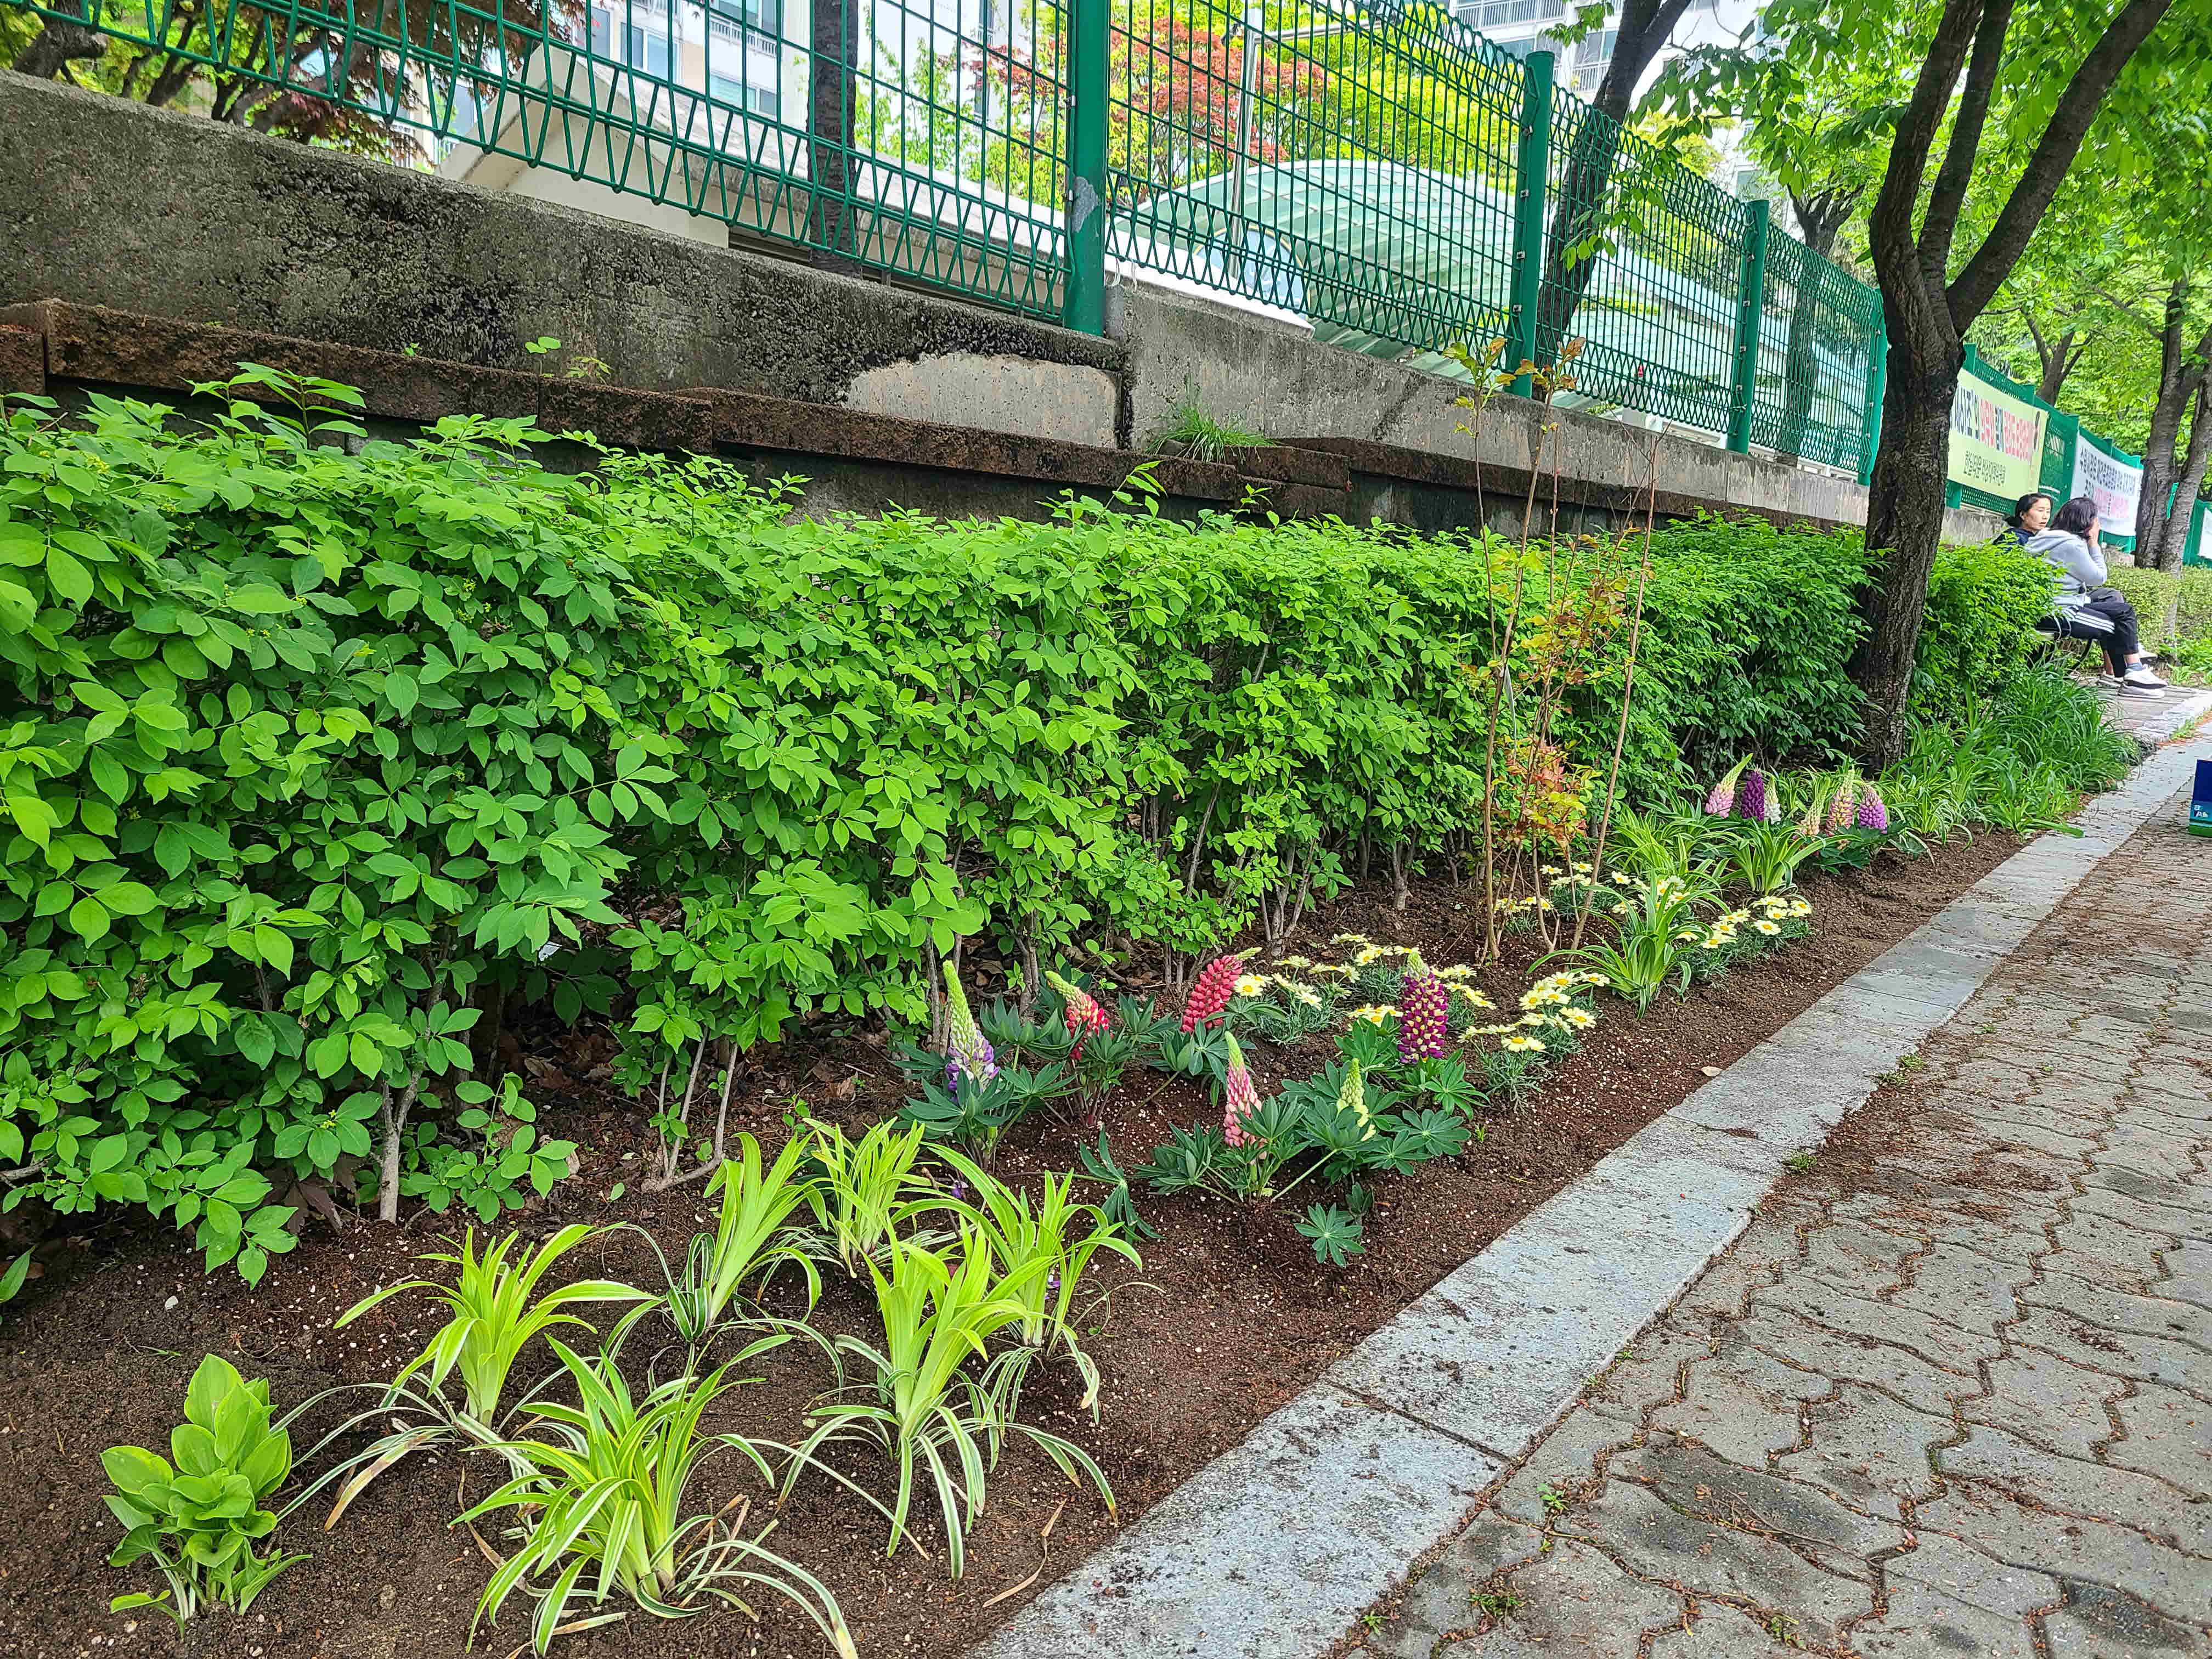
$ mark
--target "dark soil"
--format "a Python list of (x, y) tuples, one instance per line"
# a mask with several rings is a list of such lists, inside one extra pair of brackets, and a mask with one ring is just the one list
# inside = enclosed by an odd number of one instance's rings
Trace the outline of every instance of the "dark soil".
[[(887, 1560), (879, 1516), (822, 1477), (803, 1478), (771, 1542), (832, 1586), (866, 1656), (957, 1655), (1304, 1386), (1353, 1344), (1644, 1125), (1906, 933), (2018, 847), (1993, 835), (1915, 863), (1887, 857), (1869, 872), (1810, 883), (1816, 934), (1638, 1019), (1617, 1002), (1518, 1115), (1486, 1120), (1487, 1142), (1378, 1189), (1364, 1255), (1343, 1272), (1319, 1268), (1284, 1214), (1198, 1198), (1139, 1200), (1162, 1237), (1144, 1247), (1141, 1273), (1103, 1255), (1085, 1285), (1101, 1293), (1084, 1322), (1104, 1378), (1102, 1423), (1092, 1427), (1066, 1365), (1033, 1371), (1023, 1414), (1091, 1448), (1113, 1481), (1119, 1516), (1017, 1443), (1007, 1452), (969, 1542), (966, 1577), (947, 1579), (933, 1524)], [(289, 1519), (279, 1537), (313, 1557), (277, 1579), (242, 1624), (216, 1614), (180, 1643), (161, 1615), (107, 1613), (110, 1596), (154, 1584), (105, 1560), (118, 1534), (101, 1504), (100, 1449), (122, 1442), (165, 1449), (191, 1370), (211, 1349), (270, 1382), (280, 1409), (333, 1384), (387, 1378), (429, 1333), (428, 1307), (400, 1300), (337, 1334), (331, 1321), (370, 1290), (404, 1276), (453, 1223), (421, 1214), (395, 1231), (352, 1220), (335, 1237), (319, 1224), (252, 1290), (227, 1271), (207, 1277), (171, 1231), (117, 1221), (42, 1252), (44, 1273), (0, 1320), (0, 1654), (30, 1659), (106, 1653), (428, 1659), (462, 1653), (489, 1565), (467, 1530), (447, 1523), (494, 1485), (488, 1465), (417, 1456), (383, 1476), (327, 1534), (321, 1498)], [(602, 1055), (573, 1041), (523, 1059), (555, 1131), (586, 1143), (585, 1169), (517, 1224), (533, 1237), (573, 1220), (638, 1222), (674, 1254), (707, 1215), (697, 1186), (653, 1195), (639, 1190), (648, 1134), (635, 1106), (586, 1079)], [(855, 1128), (885, 1114), (904, 1093), (878, 1033), (787, 1043), (748, 1079), (732, 1125), (778, 1145), (793, 1094)], [(758, 1625), (731, 1609), (667, 1625), (642, 1615), (561, 1643), (573, 1655), (794, 1659), (827, 1650), (811, 1625), (766, 1601)], [(1350, 895), (1305, 929), (1307, 953), (1338, 930), (1413, 944), (1439, 965), (1475, 957), (1479, 899), (1442, 882), (1417, 884), (1404, 915), (1372, 894)], [(726, 1397), (713, 1427), (790, 1442), (827, 1368), (798, 1346), (757, 1363), (763, 1381)], [(1125, 1164), (1142, 1163), (1170, 1125), (1211, 1115), (1196, 1089), (1139, 1071), (1107, 1105), (1104, 1124)], [(1072, 1166), (1078, 1127), (1041, 1122), (1017, 1127), (999, 1158), (1009, 1179)], [(632, 1237), (573, 1255), (575, 1271), (653, 1282), (651, 1255)], [(823, 1331), (870, 1332), (871, 1305), (833, 1272), (813, 1322)], [(695, 1506), (714, 1509), (757, 1485), (733, 1455), (697, 1477)], [(1533, 945), (1524, 938), (1484, 982), (1504, 1007), (1525, 987)], [(507, 1655), (526, 1635), (520, 1597), (477, 1650)], [(1255, 1044), (1262, 1085), (1314, 1066)], [(846, 1472), (872, 1483), (884, 1472), (855, 1457)]]

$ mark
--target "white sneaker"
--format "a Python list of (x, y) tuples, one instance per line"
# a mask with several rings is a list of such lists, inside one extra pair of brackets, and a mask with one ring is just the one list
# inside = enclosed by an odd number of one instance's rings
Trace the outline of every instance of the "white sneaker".
[(2145, 667), (2138, 666), (2129, 671), (2123, 678), (2124, 684), (2138, 690), (2161, 690), (2166, 689), (2168, 684)]
[(2160, 699), (2165, 695), (2162, 683), (2144, 684), (2130, 678), (2124, 678), (2117, 683), (2117, 691), (2121, 696), (2142, 699)]

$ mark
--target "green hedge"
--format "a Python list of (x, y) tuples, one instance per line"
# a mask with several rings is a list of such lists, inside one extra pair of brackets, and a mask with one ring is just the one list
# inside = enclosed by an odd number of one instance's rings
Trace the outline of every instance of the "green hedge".
[[(818, 1009), (919, 1018), (930, 957), (979, 933), (1047, 960), (1080, 936), (1197, 949), (1343, 882), (1361, 850), (1465, 848), (1482, 822), (1481, 683), (1517, 554), (1503, 545), (1326, 524), (1179, 523), (1075, 506), (1054, 522), (805, 521), (718, 464), (607, 456), (592, 476), (551, 475), (529, 461), (526, 424), (451, 419), (418, 441), (333, 447), (242, 404), (209, 428), (173, 431), (168, 410), (101, 400), (73, 427), (17, 401), (0, 434), (0, 800), (9, 820), (0, 926), (0, 1165), (37, 1168), (7, 1192), (71, 1211), (123, 1200), (167, 1215), (252, 1276), (289, 1242), (283, 1189), (295, 1178), (512, 1202), (557, 1172), (558, 1155), (528, 1157), (527, 1103), (471, 1079), (482, 1015), (515, 999), (618, 1013), (623, 1080), (648, 1085), (706, 1036), (748, 1047)], [(1856, 539), (1699, 524), (1657, 537), (1627, 781), (1641, 793), (1675, 791), (1744, 751), (1832, 757), (1851, 735)], [(1589, 760), (1610, 752), (1622, 670), (1618, 644), (1574, 697), (1569, 731)], [(1998, 666), (1996, 647), (1967, 641), (1946, 659)], [(1540, 588), (1555, 558), (1537, 550), (1520, 577)]]
[(2118, 566), (2109, 572), (2109, 581), (2128, 598), (2139, 614), (2143, 647), (2150, 652), (2197, 659), (2205, 656), (2212, 642), (2212, 571), (2191, 568), (2173, 572)]
[(1988, 695), (2018, 674), (2046, 641), (2035, 624), (2050, 613), (2054, 568), (2009, 541), (1984, 545), (1946, 546), (1939, 550), (1931, 574), (1913, 687), (1913, 709), (1925, 718), (1949, 721), (1963, 720)]

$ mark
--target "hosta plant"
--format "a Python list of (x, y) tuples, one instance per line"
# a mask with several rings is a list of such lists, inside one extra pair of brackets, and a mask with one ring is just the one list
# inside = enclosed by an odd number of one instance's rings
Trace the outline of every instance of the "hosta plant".
[(757, 1617), (747, 1595), (763, 1589), (789, 1601), (811, 1620), (842, 1659), (857, 1657), (835, 1596), (811, 1573), (763, 1546), (773, 1523), (748, 1536), (749, 1504), (693, 1508), (689, 1492), (702, 1465), (716, 1452), (735, 1450), (769, 1484), (775, 1476), (764, 1446), (735, 1433), (703, 1433), (701, 1420), (734, 1382), (730, 1370), (787, 1338), (769, 1336), (750, 1346), (728, 1364), (704, 1377), (678, 1376), (636, 1395), (617, 1364), (604, 1355), (585, 1358), (556, 1340), (551, 1344), (577, 1401), (540, 1401), (532, 1412), (530, 1435), (503, 1442), (499, 1450), (521, 1472), (456, 1520), (460, 1526), (510, 1511), (516, 1516), (515, 1549), (495, 1571), (479, 1601), (474, 1623), (494, 1620), (518, 1589), (536, 1601), (527, 1645), (543, 1654), (556, 1636), (603, 1626), (627, 1617), (628, 1608), (606, 1606), (617, 1595), (659, 1618), (684, 1618), (726, 1604)]
[(113, 1611), (155, 1606), (183, 1626), (213, 1604), (242, 1613), (276, 1576), (306, 1556), (256, 1547), (275, 1529), (280, 1516), (262, 1505), (290, 1474), (292, 1450), (288, 1433), (271, 1425), (266, 1381), (246, 1382), (229, 1363), (210, 1353), (199, 1364), (186, 1391), (184, 1423), (172, 1431), (169, 1459), (137, 1446), (112, 1447), (102, 1455), (102, 1466), (117, 1490), (105, 1499), (126, 1534), (109, 1559), (118, 1566), (149, 1560), (167, 1583), (164, 1592), (125, 1594), (112, 1601)]

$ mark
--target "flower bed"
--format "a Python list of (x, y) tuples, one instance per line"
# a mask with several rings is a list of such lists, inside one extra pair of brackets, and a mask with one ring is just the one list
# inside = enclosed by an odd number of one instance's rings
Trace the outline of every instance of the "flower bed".
[[(1329, 1267), (1291, 1224), (1304, 1205), (1237, 1203), (1201, 1184), (1167, 1195), (1137, 1183), (1144, 1267), (1094, 1256), (1072, 1323), (1099, 1377), (1100, 1423), (1091, 1423), (1079, 1370), (1056, 1359), (1031, 1369), (1020, 1413), (1096, 1458), (1126, 1523), (1480, 1245), (1942, 903), (2017, 843), (1996, 836), (1927, 860), (1810, 881), (1813, 939), (1783, 945), (1637, 1018), (1626, 1003), (1553, 981), (1535, 926), (1509, 933), (1501, 962), (1446, 978), (1455, 1056), (1514, 1054), (1501, 1044), (1573, 1009), (1602, 1009), (1516, 1108), (1480, 1106), (1462, 1119), (1484, 1139), (1400, 1176), (1371, 1176), (1359, 1255)], [(201, 1350), (222, 1352), (286, 1409), (333, 1383), (389, 1378), (430, 1334), (430, 1310), (404, 1297), (334, 1333), (331, 1322), (376, 1286), (407, 1277), (438, 1223), (427, 1216), (406, 1239), (381, 1229), (310, 1243), (276, 1264), (257, 1293), (226, 1276), (204, 1278), (156, 1231), (106, 1233), (54, 1262), (31, 1318), (9, 1326), (3, 1364), (11, 1406), (7, 1583), (33, 1575), (52, 1593), (15, 1601), (0, 1627), (14, 1651), (70, 1653), (137, 1619), (130, 1639), (157, 1653), (169, 1639), (143, 1608), (110, 1619), (103, 1598), (149, 1587), (141, 1572), (104, 1565), (118, 1534), (98, 1508), (96, 1452), (111, 1443), (161, 1446)], [(945, 1536), (924, 1483), (911, 1546), (884, 1558), (885, 1517), (826, 1474), (799, 1480), (769, 1545), (820, 1578), (862, 1652), (955, 1654), (1109, 1534), (1115, 1523), (1089, 1486), (1071, 1486), (1042, 1453), (1014, 1444), (990, 1481), (991, 1504), (966, 1531), (963, 1577), (948, 1577)], [(452, 1517), (493, 1496), (499, 1469), (451, 1449), (406, 1457), (367, 1487), (331, 1533), (317, 1532), (322, 1505), (289, 1517), (276, 1541), (310, 1554), (264, 1589), (242, 1631), (266, 1654), (324, 1654), (389, 1642), (396, 1652), (459, 1652), (492, 1568)], [(1401, 1073), (1389, 980), (1413, 949), (1443, 965), (1480, 952), (1479, 912), (1466, 885), (1419, 881), (1401, 912), (1384, 895), (1342, 900), (1275, 964), (1255, 963), (1229, 988), (1257, 1097), (1327, 1069), (1348, 1039), (1386, 1078)], [(719, 1201), (691, 1186), (646, 1194), (638, 1176), (659, 1155), (629, 1104), (583, 1081), (606, 1050), (568, 1038), (525, 1057), (559, 1132), (587, 1147), (582, 1172), (517, 1221), (529, 1243), (568, 1223), (636, 1223), (677, 1262)], [(990, 1171), (1032, 1196), (1103, 1134), (1127, 1161), (1210, 1124), (1226, 1146), (1222, 1110), (1198, 1074), (1136, 1066), (1095, 1104), (1024, 1116), (1000, 1136)], [(793, 1092), (804, 1092), (852, 1137), (915, 1095), (891, 1054), (860, 1033), (749, 1069), (732, 1094), (731, 1130), (757, 1133), (774, 1158)], [(758, 1628), (732, 1608), (672, 1624), (635, 1614), (613, 1630), (566, 1637), (572, 1650), (646, 1655), (830, 1652), (806, 1616), (766, 1597)], [(765, 1380), (714, 1401), (703, 1427), (796, 1443), (829, 1373), (811, 1344), (791, 1343), (740, 1368)], [(872, 1292), (826, 1264), (814, 1329), (880, 1344)], [(580, 1249), (559, 1270), (647, 1285), (660, 1270), (641, 1236), (615, 1233)], [(1342, 983), (1329, 1024), (1268, 1040), (1260, 1007), (1310, 1009), (1282, 981)], [(750, 1492), (756, 1528), (774, 1493), (734, 1457), (702, 1479), (709, 1509)], [(883, 1498), (888, 1465), (865, 1448), (844, 1446), (824, 1461)], [(788, 1272), (768, 1294), (770, 1312), (799, 1315), (805, 1297)], [(486, 1641), (504, 1652), (526, 1636), (516, 1604)], [(634, 1339), (624, 1366), (642, 1386), (647, 1344)], [(490, 1547), (510, 1548), (489, 1516), (475, 1522)], [(517, 1375), (555, 1369), (541, 1346)], [(334, 1419), (335, 1406), (302, 1427), (301, 1442)], [(984, 1004), (977, 1036), (1002, 1020)]]

